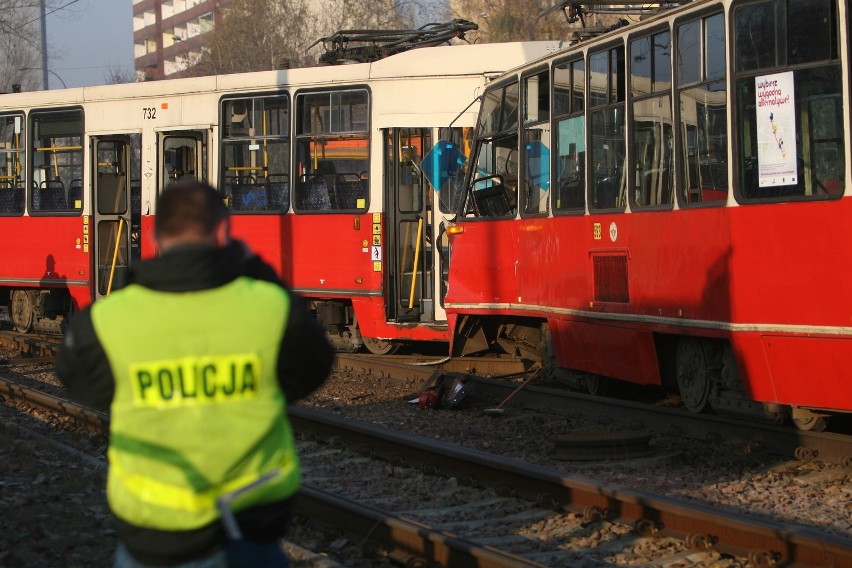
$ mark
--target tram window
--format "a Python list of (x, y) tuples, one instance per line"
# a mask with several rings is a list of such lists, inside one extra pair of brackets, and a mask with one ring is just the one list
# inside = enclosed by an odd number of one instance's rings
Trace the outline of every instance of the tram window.
[(546, 214), (548, 210), (550, 182), (550, 100), (549, 73), (545, 71), (523, 79), (524, 93), (523, 166), (523, 210), (526, 215)]
[(497, 217), (514, 216), (517, 205), (517, 178), (518, 166), (517, 161), (518, 147), (516, 133), (511, 134), (480, 142), (477, 153), (476, 172), (473, 177), (469, 212), (478, 217)]
[(518, 123), (519, 84), (515, 82), (508, 85), (490, 90), (484, 95), (477, 126), (477, 135), (481, 138), (516, 128)]
[(164, 140), (163, 160), (164, 174), (164, 186), (178, 181), (192, 179), (199, 179), (199, 165), (197, 161), (197, 149), (200, 141), (193, 137), (167, 136)]
[(667, 31), (634, 40), (630, 46), (631, 68), (631, 89), (634, 96), (632, 122), (632, 139), (633, 181), (632, 204), (638, 207), (660, 206), (672, 204), (673, 176), (673, 127), (671, 98), (668, 93), (671, 86), (671, 48), (670, 35)]
[(486, 92), (483, 98), (479, 115), (479, 122), (477, 126), (477, 131), (483, 134), (493, 133), (501, 130), (501, 106), (503, 97), (504, 89), (494, 89)]
[[(846, 175), (843, 108), (843, 85), (839, 57), (839, 32), (835, 3), (828, 0), (773, 0), (758, 4), (739, 7), (735, 12), (737, 78), (736, 83), (736, 118), (739, 154), (738, 197), (743, 200), (780, 201), (822, 199), (840, 196), (843, 192)], [(771, 57), (755, 57), (755, 43), (749, 40), (757, 21), (772, 22), (772, 28), (767, 31), (775, 41)], [(795, 63), (795, 68), (784, 67)]]
[(69, 204), (69, 192), (73, 181), (82, 179), (83, 161), (82, 138), (83, 119), (82, 111), (62, 111), (32, 114), (31, 139), (32, 155), (31, 174), (32, 184), (31, 207), (34, 212), (56, 213), (77, 212), (73, 198)]
[(726, 83), (722, 81), (698, 86), (680, 91), (681, 158), (683, 197), (684, 203), (724, 202), (727, 198), (728, 188), (727, 160), (728, 142), (726, 116)]
[(589, 163), (590, 196), (589, 204), (591, 210), (624, 208), (624, 195), (627, 181), (625, 169), (626, 159), (624, 100), (625, 87), (624, 66), (625, 57), (623, 45), (601, 52), (593, 54), (589, 58), (590, 104), (593, 109), (589, 114), (589, 125), (591, 140)]
[(427, 204), (431, 203), (430, 195), (424, 195), (426, 181), (419, 167), (423, 155), (431, 148), (431, 136), (427, 129), (413, 129), (403, 128), (398, 130), (389, 129), (386, 134), (385, 144), (387, 153), (386, 157), (385, 174), (386, 183), (390, 184), (396, 195), (396, 207), (400, 212), (413, 213), (424, 211), (424, 196)]
[(641, 207), (667, 205), (672, 203), (673, 175), (673, 139), (671, 97), (667, 96), (647, 98), (633, 103), (632, 134), (632, 149), (635, 168), (633, 186), (632, 204)]
[(726, 77), (726, 65), (725, 54), (726, 50), (724, 18), (723, 14), (718, 14), (704, 19), (704, 63), (705, 78), (708, 80), (714, 80)]
[(472, 182), (468, 213), (474, 215), (484, 217), (502, 217), (516, 214), (518, 201), (518, 137), (517, 130), (518, 122), (519, 84), (514, 82), (486, 93), (477, 128), (479, 143), (474, 160), (476, 169), (472, 176)]
[(723, 14), (716, 14), (681, 24), (677, 30), (677, 46), (678, 92), (676, 96), (680, 107), (679, 124), (680, 143), (678, 150), (678, 160), (680, 171), (680, 197), (682, 205), (715, 202), (721, 204), (727, 201), (729, 183), (727, 171), (728, 167), (727, 94), (727, 82), (725, 78), (725, 30)]
[(297, 103), (296, 178), (293, 208), (304, 211), (347, 210), (365, 210), (368, 206), (369, 184), (369, 93), (363, 89), (350, 90), (303, 94), (297, 96)]
[(554, 113), (558, 118), (554, 123), (555, 132), (554, 141), (556, 155), (553, 200), (554, 211), (583, 210), (585, 203), (585, 145), (585, 118), (584, 114), (585, 70), (584, 60), (577, 60), (554, 66), (554, 84), (555, 88)]
[(838, 50), (839, 44), (837, 36), (836, 15), (834, 11), (836, 4), (833, 0), (790, 0), (787, 5), (787, 21), (796, 23), (787, 27), (787, 65), (799, 64), (830, 60), (838, 58)]
[(585, 200), (585, 117), (581, 115), (560, 120), (556, 124), (556, 147), (557, 151), (556, 174), (556, 189), (554, 210), (583, 209)]
[[(127, 198), (126, 194), (127, 180), (127, 168), (129, 164), (125, 152), (127, 146), (123, 141), (98, 141), (97, 148), (97, 179), (96, 183), (97, 193), (97, 208), (99, 214), (124, 214), (127, 209)], [(79, 186), (79, 191), (83, 188)]]
[(21, 114), (0, 116), (0, 215), (22, 215), (25, 207), (24, 173), (26, 166), (26, 155), (24, 143), (24, 119)]
[(549, 120), (550, 114), (550, 100), (549, 79), (547, 71), (524, 79), (524, 124), (540, 122)]
[(775, 1), (740, 6), (736, 11), (736, 64), (738, 71), (745, 71), (778, 65), (778, 58), (776, 40), (777, 39)]
[(259, 97), (229, 99), (223, 100), (223, 130), (220, 191), (229, 207), (234, 213), (285, 212), (289, 209), (290, 176), (289, 111), (289, 99), (285, 96), (263, 96)]
[(678, 30), (677, 67), (678, 84), (683, 85), (699, 82), (701, 79), (701, 69), (702, 51), (701, 34), (702, 20), (695, 20), (679, 26)]
[(591, 178), (592, 182), (590, 208), (595, 209), (623, 208), (623, 190), (626, 185), (624, 177), (625, 139), (623, 104), (616, 107), (593, 111), (590, 115), (591, 145)]
[(607, 91), (609, 69), (607, 52), (601, 52), (590, 55), (589, 64), (589, 82), (590, 86), (589, 91), (589, 103), (590, 107), (596, 107), (607, 104), (609, 101)]
[[(439, 129), (439, 141), (435, 147), (441, 146), (447, 150), (443, 154), (444, 162), (439, 171), (446, 175), (446, 181), (440, 184), (439, 188), (433, 188), (437, 191), (439, 206), (442, 213), (456, 212), (464, 195), (464, 182), (468, 167), (472, 141), (474, 134), (473, 129), (469, 127), (456, 127), (446, 128)], [(422, 162), (421, 167), (427, 173), (430, 169), (434, 171), (439, 168)], [(427, 159), (439, 159), (439, 156), (430, 152)], [(448, 145), (441, 145), (441, 141), (448, 142)]]
[(741, 161), (740, 194), (744, 200), (792, 200), (837, 197), (843, 194), (846, 174), (841, 70), (838, 64), (791, 71), (781, 75), (782, 79), (792, 76), (794, 104), (781, 107), (760, 108), (756, 103), (758, 87), (768, 81), (760, 76), (738, 80), (737, 93)]
[(631, 81), (632, 95), (636, 97), (669, 90), (671, 86), (671, 45), (669, 31), (637, 39), (631, 42)]
[(765, 2), (737, 7), (735, 14), (736, 46), (736, 67), (738, 72), (742, 72), (778, 66), (811, 63), (839, 58), (839, 35), (835, 0), (770, 0)]

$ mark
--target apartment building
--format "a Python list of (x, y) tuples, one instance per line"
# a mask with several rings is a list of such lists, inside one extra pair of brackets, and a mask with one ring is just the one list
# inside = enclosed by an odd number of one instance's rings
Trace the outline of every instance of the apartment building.
[(172, 77), (178, 77), (200, 57), (206, 34), (212, 31), (217, 21), (220, 21), (222, 11), (228, 4), (230, 0), (133, 0), (134, 57), (137, 80), (151, 80)]

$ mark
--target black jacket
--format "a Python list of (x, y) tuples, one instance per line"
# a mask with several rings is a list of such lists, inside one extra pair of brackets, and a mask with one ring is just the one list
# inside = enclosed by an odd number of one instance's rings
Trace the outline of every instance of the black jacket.
[[(174, 249), (159, 257), (141, 263), (129, 272), (126, 282), (165, 292), (190, 292), (222, 286), (241, 276), (275, 282), (284, 287), (272, 268), (255, 255), (249, 255), (241, 244), (235, 242), (227, 247), (189, 246)], [(109, 410), (115, 389), (114, 380), (106, 354), (94, 330), (88, 306), (71, 318), (63, 343), (56, 360), (56, 372), (72, 398), (99, 410)], [(321, 385), (329, 373), (334, 355), (323, 330), (307, 308), (303, 300), (291, 292), (291, 311), (279, 352), (278, 379), (289, 403), (304, 397)], [(219, 522), (193, 531), (170, 532), (139, 528), (117, 519), (119, 536), (136, 559), (144, 563), (166, 565), (189, 561), (213, 552), (227, 542)], [(284, 502), (267, 504), (240, 513), (237, 518), (243, 533), (249, 540), (271, 540), (284, 535), (292, 510), (292, 499)]]

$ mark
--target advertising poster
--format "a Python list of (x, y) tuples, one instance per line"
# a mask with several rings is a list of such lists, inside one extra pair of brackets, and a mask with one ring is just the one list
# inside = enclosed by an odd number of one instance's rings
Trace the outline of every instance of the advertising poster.
[(756, 95), (759, 186), (764, 187), (791, 185), (797, 184), (797, 167), (796, 163), (794, 75), (792, 71), (755, 77)]

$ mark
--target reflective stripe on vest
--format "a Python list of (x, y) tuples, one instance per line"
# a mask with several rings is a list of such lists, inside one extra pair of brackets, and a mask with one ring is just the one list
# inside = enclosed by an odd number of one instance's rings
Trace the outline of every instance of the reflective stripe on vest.
[(110, 505), (117, 516), (136, 526), (166, 530), (187, 530), (201, 527), (219, 519), (216, 498), (252, 483), (271, 470), (280, 470), (280, 476), (233, 501), (234, 510), (290, 497), (299, 487), (300, 475), (290, 427), (285, 417), (285, 401), (276, 377), (279, 348), (289, 314), (290, 298), (286, 291), (274, 284), (242, 277), (220, 288), (187, 293), (161, 293), (134, 284), (93, 305), (92, 320), (99, 339), (104, 348), (117, 384), (111, 410), (110, 467), (107, 491)]

